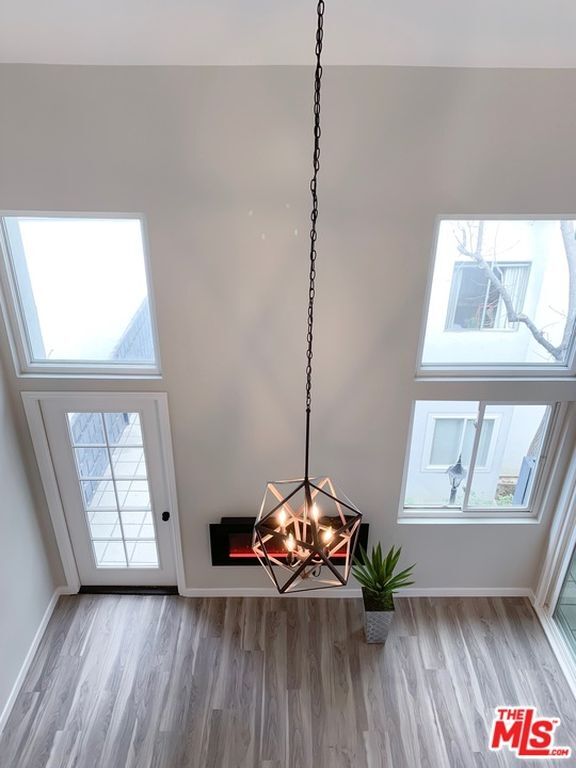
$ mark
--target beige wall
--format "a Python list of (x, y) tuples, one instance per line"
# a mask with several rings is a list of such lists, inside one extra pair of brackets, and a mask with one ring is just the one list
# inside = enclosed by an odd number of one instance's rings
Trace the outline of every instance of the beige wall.
[[(255, 513), (266, 482), (302, 473), (303, 406), (308, 196), (311, 150), (311, 71), (306, 68), (107, 68), (2, 66), (0, 70), (0, 210), (143, 212), (147, 220), (164, 377), (139, 387), (168, 391), (188, 587), (267, 586), (259, 569), (214, 569), (209, 562), (207, 524), (223, 515)], [(417, 578), (419, 587), (533, 587), (549, 521), (539, 525), (400, 525), (396, 522), (411, 402), (417, 396), (442, 397), (438, 386), (413, 381), (435, 215), (440, 214), (574, 214), (574, 170), (576, 166), (576, 72), (570, 71), (357, 68), (326, 68), (323, 98), (323, 140), (320, 194), (318, 303), (313, 414), (313, 471), (328, 473), (365, 512), (375, 538), (404, 545), (407, 559), (418, 561)], [(94, 388), (94, 383), (15, 381), (15, 389)], [(489, 384), (452, 385), (452, 393), (474, 399), (491, 393)], [(519, 399), (554, 395), (554, 385), (518, 385)], [(104, 382), (103, 389), (136, 387)]]
[(37, 503), (31, 490), (28, 474), (21, 453), (21, 439), (23, 434), (15, 425), (1, 361), (0, 362), (0, 717), (16, 680), (17, 676), (54, 592), (55, 581), (50, 568), (36, 512)]

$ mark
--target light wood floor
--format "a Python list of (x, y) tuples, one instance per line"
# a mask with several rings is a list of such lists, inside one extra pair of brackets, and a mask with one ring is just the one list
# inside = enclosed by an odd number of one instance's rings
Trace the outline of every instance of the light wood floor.
[(369, 768), (384, 766), (398, 768), (564, 765), (567, 761), (521, 762), (510, 754), (489, 753), (487, 746), (489, 727), (496, 705), (535, 704), (544, 715), (560, 715), (564, 721), (557, 733), (557, 744), (576, 747), (576, 706), (529, 603), (522, 599), (398, 599), (395, 627), (385, 648), (364, 644), (360, 601), (337, 599), (184, 599), (175, 597), (83, 596), (61, 598), (0, 742), (1, 768), (233, 768)]

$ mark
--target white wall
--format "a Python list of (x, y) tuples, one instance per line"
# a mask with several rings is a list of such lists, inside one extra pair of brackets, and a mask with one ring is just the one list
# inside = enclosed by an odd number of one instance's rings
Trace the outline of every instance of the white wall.
[(13, 418), (2, 365), (0, 361), (0, 487), (1, 491), (0, 510), (0, 716), (4, 709), (21, 667), (54, 592), (55, 584), (49, 564), (36, 513), (37, 504), (31, 489), (22, 457), (20, 443), (23, 435), (19, 433)]
[[(143, 212), (147, 218), (164, 379), (142, 387), (168, 391), (189, 587), (268, 586), (259, 569), (210, 567), (207, 524), (223, 516), (255, 513), (267, 480), (294, 477), (302, 472), (305, 331), (311, 132), (312, 74), (310, 68), (102, 68), (0, 67), (0, 209)], [(573, 214), (576, 112), (576, 71), (502, 71), (327, 67), (324, 79), (317, 320), (313, 414), (313, 470), (328, 473), (365, 512), (375, 538), (404, 545), (406, 558), (416, 562), (419, 587), (526, 587), (533, 586), (549, 520), (540, 525), (401, 525), (396, 522), (412, 399), (462, 396), (474, 401), (495, 394), (489, 383), (438, 385), (414, 381), (417, 347), (436, 214)], [(535, 383), (515, 386), (516, 397), (531, 400), (562, 387)], [(94, 382), (58, 384), (35, 380), (15, 383), (16, 389), (93, 388)], [(101, 387), (129, 389), (131, 385), (106, 382)]]

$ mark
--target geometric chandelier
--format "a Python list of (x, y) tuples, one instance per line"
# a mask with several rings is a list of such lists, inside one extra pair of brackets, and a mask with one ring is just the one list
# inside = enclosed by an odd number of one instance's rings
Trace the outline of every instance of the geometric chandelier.
[(324, 0), (317, 3), (316, 62), (314, 85), (314, 133), (313, 174), (310, 184), (312, 203), (310, 236), (307, 347), (306, 364), (305, 473), (302, 479), (268, 483), (253, 533), (252, 548), (280, 593), (344, 586), (349, 577), (362, 516), (353, 503), (338, 491), (329, 477), (309, 478), (309, 465), (314, 306), (316, 271), (316, 253), (318, 206), (317, 186), (320, 152), (320, 96), (322, 72), (321, 57), (323, 34)]
[(311, 479), (307, 477), (301, 480), (273, 482), (268, 483), (261, 509), (255, 525), (253, 540), (253, 550), (266, 570), (280, 593), (342, 586), (347, 583), (352, 563), (356, 540), (362, 516), (347, 498), (337, 492), (330, 478), (324, 477)]

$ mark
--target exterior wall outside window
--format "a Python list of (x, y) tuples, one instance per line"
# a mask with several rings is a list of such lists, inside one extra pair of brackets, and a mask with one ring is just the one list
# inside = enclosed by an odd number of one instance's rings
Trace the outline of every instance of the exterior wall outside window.
[[(553, 362), (524, 325), (476, 330), (464, 330), (451, 327), (450, 318), (453, 313), (454, 283), (457, 278), (458, 265), (467, 260), (458, 250), (450, 220), (441, 223), (437, 243), (433, 285), (431, 292), (426, 330), (425, 365), (450, 359), (455, 362), (454, 367), (478, 362), (478, 350), (489, 338), (491, 365), (505, 364), (512, 360), (524, 360), (526, 364)], [(530, 221), (506, 221), (505, 238), (497, 221), (486, 221), (485, 226), (485, 242), (497, 242), (496, 260), (508, 265), (527, 265), (530, 269), (523, 304), (523, 312), (533, 319), (538, 328), (545, 328), (552, 343), (560, 343), (567, 306), (567, 297), (559, 292), (558, 287), (568, 285), (568, 269), (558, 221), (537, 221), (537, 227)], [(488, 249), (484, 257), (491, 256)]]

